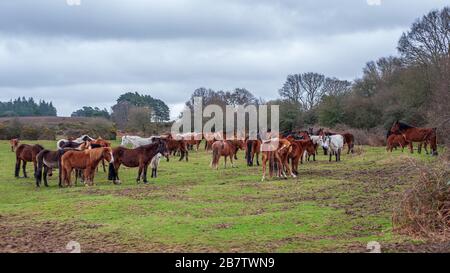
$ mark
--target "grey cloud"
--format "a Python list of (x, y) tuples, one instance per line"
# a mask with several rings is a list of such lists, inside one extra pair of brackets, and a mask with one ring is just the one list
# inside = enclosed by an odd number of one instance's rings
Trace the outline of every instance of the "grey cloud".
[(350, 80), (358, 76), (365, 62), (395, 53), (397, 40), (416, 18), (435, 8), (439, 8), (450, 2), (442, 0), (413, 1), (401, 0), (382, 0), (382, 6), (368, 6), (365, 0), (331, 1), (263, 0), (193, 0), (137, 1), (101, 0), (81, 0), (81, 7), (66, 6), (65, 0), (15, 0), (11, 1), (0, 1), (0, 100), (7, 100), (20, 95), (36, 97), (54, 101), (60, 115), (68, 115), (77, 108), (86, 105), (110, 107), (118, 95), (126, 91), (140, 91), (162, 99), (177, 111), (194, 89), (203, 86), (221, 90), (228, 90), (238, 87), (244, 87), (267, 99), (275, 98), (287, 74), (309, 71), (315, 71)]

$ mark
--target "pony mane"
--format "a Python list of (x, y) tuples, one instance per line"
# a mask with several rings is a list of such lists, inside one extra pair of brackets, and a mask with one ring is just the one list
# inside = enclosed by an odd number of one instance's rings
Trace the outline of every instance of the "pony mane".
[(35, 146), (43, 150), (45, 149), (42, 145), (38, 144), (35, 144)]
[(413, 128), (416, 128), (412, 126), (402, 122), (397, 122), (398, 126), (399, 126), (399, 130), (402, 131)]

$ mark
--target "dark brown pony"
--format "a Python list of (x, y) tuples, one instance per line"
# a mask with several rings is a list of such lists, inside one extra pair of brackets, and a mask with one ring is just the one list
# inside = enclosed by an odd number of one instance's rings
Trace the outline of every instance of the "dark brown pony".
[(33, 162), (34, 168), (34, 172), (36, 172), (37, 164), (36, 158), (40, 151), (44, 150), (44, 147), (38, 144), (34, 145), (31, 145), (23, 144), (16, 148), (16, 156), (15, 177), (19, 179), (20, 173), (21, 162), (22, 163), (23, 163), (22, 169), (23, 168), (24, 177), (27, 178), (26, 168), (27, 162)]
[(159, 153), (166, 157), (170, 156), (169, 155), (169, 151), (167, 147), (167, 141), (164, 139), (157, 139), (151, 144), (142, 146), (135, 149), (130, 149), (123, 147), (118, 147), (113, 150), (114, 159), (114, 163), (110, 163), (109, 168), (109, 172), (108, 179), (116, 184), (120, 184), (119, 171), (120, 166), (123, 165), (130, 168), (134, 168), (139, 167), (138, 175), (136, 180), (139, 184), (142, 177), (144, 182), (144, 183), (148, 183), (147, 177), (147, 173), (148, 167), (155, 156)]
[(409, 144), (402, 135), (398, 134), (393, 134), (393, 133), (389, 131), (387, 135), (387, 146), (386, 150), (390, 152), (392, 152), (394, 148), (397, 149), (398, 147), (402, 148), (402, 152), (405, 150), (403, 149), (409, 145)]
[(417, 128), (398, 121), (395, 122), (390, 131), (394, 134), (401, 134), (404, 138), (409, 144), (409, 147), (412, 154), (414, 152), (413, 147), (413, 142), (416, 142), (430, 144), (432, 151), (432, 155), (436, 156), (438, 155), (437, 148), (437, 128)]
[[(48, 176), (52, 176), (52, 170), (60, 168), (60, 160), (62, 156), (67, 150), (49, 151), (51, 150), (42, 150), (37, 156), (36, 161), (37, 159), (37, 168), (35, 172), (36, 187), (40, 187), (43, 178), (44, 184), (48, 188)], [(61, 171), (59, 177), (59, 187), (62, 187)]]
[(222, 155), (225, 159), (225, 169), (227, 166), (227, 158), (230, 157), (231, 164), (233, 169), (235, 167), (233, 161), (239, 149), (245, 150), (245, 142), (241, 140), (225, 140), (221, 141), (218, 141), (214, 142), (212, 146), (213, 154), (211, 163), (211, 167), (217, 169), (219, 168), (219, 162)]
[(15, 151), (19, 145), (20, 142), (19, 139), (15, 138), (16, 139), (12, 139), (10, 140), (11, 152), (15, 152)]
[[(184, 159), (186, 159), (186, 161), (189, 161), (189, 154), (188, 147), (186, 141), (182, 140), (176, 140), (172, 138), (167, 138), (169, 139), (166, 139), (168, 151), (169, 151), (169, 155), (174, 155), (174, 156), (178, 153), (180, 154), (180, 158), (179, 161), (181, 161)], [(168, 161), (168, 156), (167, 159)]]
[(261, 147), (261, 143), (263, 143), (259, 140), (246, 140), (246, 154), (247, 166), (251, 167), (252, 166), (254, 165), (255, 155), (256, 157), (256, 162), (257, 166), (260, 166), (259, 157), (260, 157)]
[(109, 147), (104, 147), (106, 148), (89, 149), (82, 151), (71, 150), (66, 152), (61, 158), (61, 166), (62, 180), (65, 186), (72, 187), (71, 176), (72, 172), (77, 169), (84, 170), (84, 178), (87, 183), (86, 185), (92, 186), (94, 182), (95, 171), (100, 161), (104, 159), (112, 163), (114, 162), (113, 150)]

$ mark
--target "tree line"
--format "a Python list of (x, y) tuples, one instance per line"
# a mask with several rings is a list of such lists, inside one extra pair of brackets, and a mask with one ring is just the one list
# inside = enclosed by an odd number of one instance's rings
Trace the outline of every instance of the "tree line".
[(12, 117), (35, 116), (56, 116), (57, 114), (56, 108), (53, 106), (52, 102), (46, 102), (45, 100), (41, 100), (37, 102), (32, 98), (19, 97), (18, 99), (12, 100), (8, 102), (0, 102), (0, 117)]

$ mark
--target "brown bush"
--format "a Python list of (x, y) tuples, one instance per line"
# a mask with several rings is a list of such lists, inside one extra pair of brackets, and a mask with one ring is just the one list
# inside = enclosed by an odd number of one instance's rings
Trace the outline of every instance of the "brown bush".
[(419, 171), (419, 179), (413, 183), (411, 188), (404, 193), (403, 197), (398, 206), (394, 211), (393, 220), (394, 231), (404, 234), (435, 239), (441, 239), (448, 238), (450, 229), (450, 162), (441, 159), (438, 163), (432, 165), (430, 164), (425, 165), (417, 162), (411, 159), (410, 164)]

